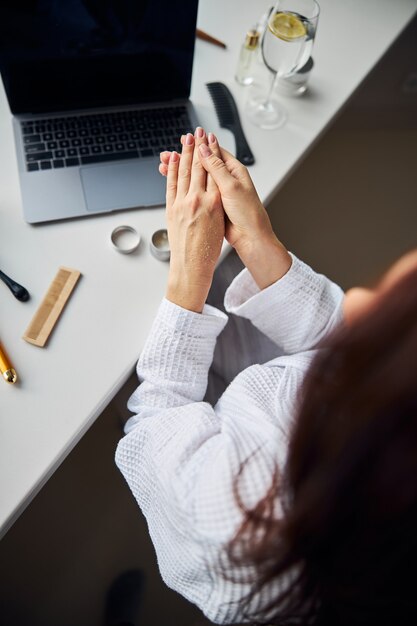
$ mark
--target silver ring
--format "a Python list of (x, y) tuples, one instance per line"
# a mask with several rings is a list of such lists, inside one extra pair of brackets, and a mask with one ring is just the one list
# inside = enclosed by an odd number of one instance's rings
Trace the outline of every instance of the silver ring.
[(119, 252), (123, 254), (129, 254), (133, 252), (138, 248), (141, 239), (139, 234), (136, 229), (130, 226), (126, 225), (120, 225), (113, 230), (111, 234), (111, 241), (114, 248)]
[(150, 248), (151, 252), (158, 260), (167, 261), (170, 259), (170, 248), (168, 238), (168, 234), (166, 229), (161, 229), (154, 232), (151, 239)]

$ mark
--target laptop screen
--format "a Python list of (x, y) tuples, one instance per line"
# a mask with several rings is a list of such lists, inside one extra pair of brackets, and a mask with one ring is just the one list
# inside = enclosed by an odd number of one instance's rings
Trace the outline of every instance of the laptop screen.
[(190, 90), (198, 0), (66, 0), (0, 0), (0, 69), (12, 113), (48, 112), (164, 101), (189, 97)]

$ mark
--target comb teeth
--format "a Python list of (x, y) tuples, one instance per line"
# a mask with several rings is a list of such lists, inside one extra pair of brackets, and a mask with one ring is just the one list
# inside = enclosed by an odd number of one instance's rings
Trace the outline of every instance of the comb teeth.
[(221, 127), (230, 130), (234, 135), (236, 146), (236, 158), (246, 165), (251, 165), (255, 162), (254, 157), (246, 140), (241, 124), (238, 110), (233, 96), (225, 84), (218, 82), (214, 82), (206, 84), (214, 104), (218, 119)]
[(230, 125), (234, 123), (234, 114), (233, 107), (230, 101), (230, 92), (228, 92), (227, 87), (221, 83), (208, 83), (207, 87), (214, 104), (220, 123)]

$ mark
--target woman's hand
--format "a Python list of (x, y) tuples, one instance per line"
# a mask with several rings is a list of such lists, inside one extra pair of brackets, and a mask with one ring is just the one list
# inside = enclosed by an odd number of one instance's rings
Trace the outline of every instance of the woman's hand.
[[(242, 261), (248, 269), (261, 289), (271, 284), (283, 276), (288, 270), (291, 265), (291, 257), (285, 248), (279, 241), (274, 233), (267, 213), (261, 202), (246, 168), (228, 152), (220, 147), (215, 136), (211, 132), (208, 137), (209, 143), (203, 142), (199, 147), (199, 154), (200, 160), (210, 179), (214, 180), (220, 192), (224, 210), (226, 214), (225, 236), (229, 243), (234, 247)], [(166, 175), (167, 161), (170, 153), (161, 153), (161, 163), (159, 167), (161, 174)]]
[(171, 251), (170, 269), (166, 295), (167, 299), (183, 307), (201, 313), (211, 285), (216, 263), (220, 253), (224, 235), (224, 214), (218, 188), (212, 179), (208, 176), (199, 159), (197, 150), (199, 145), (206, 144), (207, 139), (203, 129), (197, 128), (195, 137), (189, 133), (182, 141), (183, 146), (181, 156), (175, 152), (170, 153), (167, 169), (167, 182), (166, 201), (168, 234)]
[[(209, 149), (206, 142), (200, 147), (200, 158), (203, 165), (215, 181), (221, 194), (223, 206), (228, 219), (226, 223), (226, 240), (237, 250), (241, 249), (251, 241), (260, 237), (273, 235), (272, 229), (268, 215), (260, 200), (247, 170), (241, 163), (228, 152), (220, 147), (213, 133), (208, 133)], [(171, 152), (161, 152), (160, 174), (166, 175)]]

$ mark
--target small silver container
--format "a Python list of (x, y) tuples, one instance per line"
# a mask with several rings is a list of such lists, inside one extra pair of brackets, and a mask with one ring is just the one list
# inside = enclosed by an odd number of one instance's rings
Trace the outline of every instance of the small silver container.
[(129, 254), (135, 251), (139, 246), (141, 238), (138, 232), (133, 227), (126, 225), (122, 225), (117, 227), (112, 231), (111, 236), (111, 242), (114, 248), (119, 252), (123, 254)]
[(170, 249), (167, 230), (165, 229), (161, 229), (154, 232), (151, 239), (150, 248), (151, 252), (158, 260), (165, 261), (169, 261), (170, 257)]

